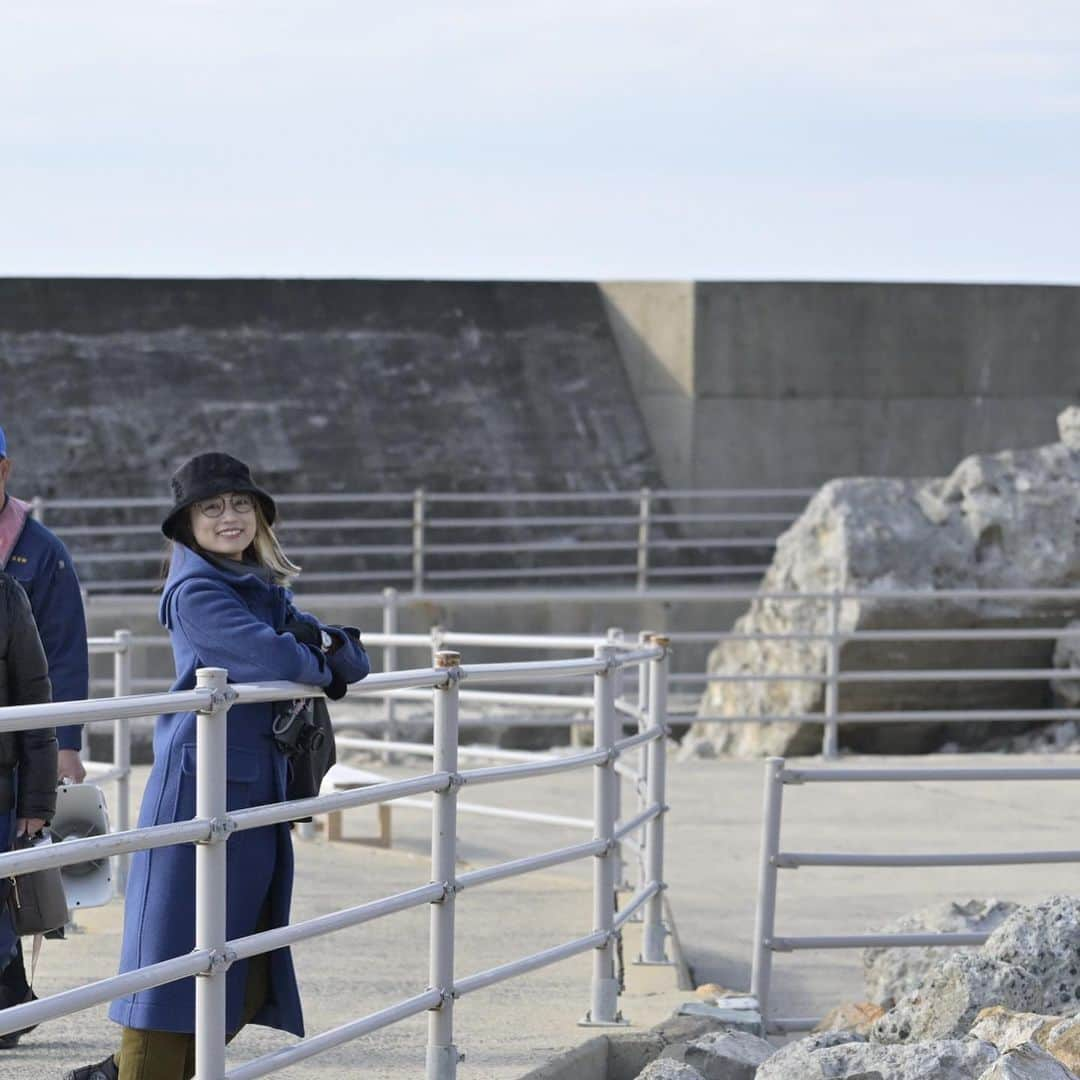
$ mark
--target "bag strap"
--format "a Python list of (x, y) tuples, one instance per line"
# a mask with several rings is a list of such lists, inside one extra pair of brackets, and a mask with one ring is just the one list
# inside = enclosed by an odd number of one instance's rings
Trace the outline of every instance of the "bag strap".
[(34, 980), (39, 959), (44, 939), (44, 934), (35, 934), (33, 940), (30, 977), (28, 985), (31, 990), (33, 989)]

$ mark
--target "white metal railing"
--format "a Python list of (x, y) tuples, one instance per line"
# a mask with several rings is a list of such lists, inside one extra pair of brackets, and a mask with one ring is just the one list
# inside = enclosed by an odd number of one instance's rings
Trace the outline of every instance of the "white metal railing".
[[(281, 495), (275, 500), (291, 513), (277, 527), (289, 540), (289, 553), (306, 562), (305, 583), (344, 586), (395, 580), (415, 592), (465, 582), (521, 581), (535, 584), (558, 578), (628, 579), (640, 591), (660, 581), (759, 576), (767, 566), (759, 556), (771, 553), (779, 531), (793, 522), (814, 489), (641, 490), (612, 492), (454, 493), (419, 490), (397, 494), (341, 494)], [(67, 542), (90, 592), (145, 590), (160, 583), (151, 574), (163, 557), (158, 519), (171, 503), (157, 498), (34, 499), (33, 512)], [(736, 555), (731, 561), (702, 564), (703, 553), (726, 551)], [(591, 564), (568, 565), (568, 556), (597, 556)], [(98, 569), (123, 568), (123, 574), (98, 576)], [(115, 549), (140, 540), (147, 543), (129, 550)]]
[[(729, 631), (665, 631), (673, 644), (736, 642), (797, 642), (824, 647), (824, 660), (819, 670), (714, 672), (681, 670), (668, 675), (672, 688), (686, 691), (717, 684), (817, 683), (825, 687), (820, 711), (698, 716), (698, 708), (669, 710), (669, 717), (691, 717), (704, 724), (799, 722), (822, 724), (822, 753), (830, 759), (838, 754), (840, 724), (995, 722), (1026, 722), (1080, 720), (1080, 709), (1058, 708), (899, 709), (843, 710), (840, 688), (860, 684), (995, 682), (1039, 682), (1070, 678), (1068, 670), (1045, 667), (884, 669), (843, 670), (843, 649), (856, 644), (953, 642), (962, 643), (1052, 642), (1075, 633), (1063, 625), (1070, 617), (1080, 617), (1080, 589), (1067, 589), (897, 590), (890, 591), (764, 592), (741, 589), (710, 589), (689, 595), (648, 593), (682, 602), (732, 603), (749, 602), (820, 604), (827, 615), (824, 630), (765, 633)], [(399, 633), (401, 608), (416, 599), (389, 587), (379, 595), (349, 599), (382, 609), (382, 633), (365, 633), (365, 643), (384, 649), (384, 671), (396, 668), (401, 649), (435, 651), (443, 647), (478, 646), (543, 650), (590, 649), (606, 640), (617, 644), (622, 640), (618, 630), (605, 636), (588, 634), (508, 635), (461, 632), (435, 625), (426, 633)], [(958, 606), (1005, 605), (1017, 601), (1044, 605), (1043, 618), (1061, 625), (844, 629), (840, 618), (846, 603), (954, 604)], [(583, 719), (590, 701), (583, 695), (483, 697), (481, 692), (465, 692), (462, 699), (472, 704), (547, 705), (565, 711), (577, 707)], [(396, 702), (416, 697), (416, 692), (405, 691), (385, 697), (384, 736), (393, 741), (396, 730)], [(168, 646), (165, 636), (131, 636), (131, 648)], [(491, 603), (481, 590), (455, 597), (455, 603)], [(164, 679), (140, 679), (126, 685), (136, 689), (161, 687)], [(109, 651), (112, 639), (97, 642), (92, 651)], [(540, 594), (525, 590), (515, 598), (528, 602)], [(534, 714), (528, 724), (539, 727), (546, 721)], [(95, 680), (95, 689), (113, 685), (112, 680)], [(500, 602), (512, 603), (514, 598), (500, 596)]]
[[(590, 1021), (601, 1025), (617, 1021), (616, 939), (627, 922), (640, 912), (643, 920), (642, 961), (666, 964), (662, 898), (668, 639), (656, 634), (634, 649), (599, 644), (590, 656), (567, 660), (462, 666), (458, 652), (440, 651), (433, 667), (374, 674), (352, 688), (353, 695), (379, 695), (402, 690), (429, 690), (435, 720), (430, 773), (319, 797), (228, 812), (226, 804), (226, 720), (231, 705), (321, 694), (317, 689), (283, 682), (229, 685), (224, 669), (200, 669), (194, 690), (0, 709), (0, 731), (24, 730), (64, 723), (118, 722), (188, 709), (197, 711), (197, 815), (190, 821), (133, 829), (0, 856), (0, 875), (12, 875), (180, 843), (196, 843), (195, 949), (188, 954), (0, 1012), (0, 1034), (70, 1014), (136, 991), (196, 975), (196, 1074), (200, 1080), (248, 1080), (273, 1073), (344, 1042), (428, 1010), (427, 1080), (453, 1080), (459, 1057), (453, 1038), (454, 1001), (469, 993), (583, 952), (594, 951)], [(226, 934), (226, 845), (233, 832), (428, 793), (433, 796), (432, 884), (306, 921), (229, 941)], [(225, 1067), (225, 973), (232, 962), (425, 904), (431, 907), (430, 985), (389, 1007), (227, 1071)], [(591, 932), (541, 952), (463, 977), (455, 973), (454, 910), (458, 891), (583, 858), (593, 858), (593, 916)], [(460, 875), (456, 871), (458, 792), (461, 788), (587, 768), (594, 776), (592, 840)], [(459, 769), (459, 685), (463, 680), (492, 684), (512, 682), (525, 675), (550, 681), (588, 674), (592, 680), (593, 747), (558, 758), (519, 760), (483, 768)], [(647, 669), (648, 701), (636, 734), (620, 738), (615, 686), (619, 672), (632, 665)], [(615, 909), (619, 846), (642, 831), (639, 886), (619, 913)], [(632, 751), (647, 754), (647, 776), (630, 771), (642, 806), (634, 818), (619, 820), (620, 757)], [(112, 641), (119, 655), (129, 656), (129, 640), (118, 637)]]
[(800, 936), (777, 935), (775, 925), (779, 870), (803, 867), (944, 867), (1080, 863), (1080, 850), (930, 853), (795, 852), (783, 850), (780, 845), (784, 786), (825, 783), (897, 783), (921, 781), (1080, 781), (1080, 768), (1046, 767), (960, 768), (938, 766), (874, 768), (787, 768), (783, 757), (766, 759), (758, 885), (756, 904), (751, 991), (758, 1003), (765, 1031), (776, 1034), (813, 1029), (821, 1018), (773, 1018), (770, 1000), (774, 953), (814, 950), (982, 945), (990, 933), (889, 933)]

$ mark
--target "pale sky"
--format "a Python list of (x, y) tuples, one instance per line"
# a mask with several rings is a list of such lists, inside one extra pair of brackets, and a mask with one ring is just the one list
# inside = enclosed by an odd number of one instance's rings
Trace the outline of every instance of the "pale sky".
[(799, 279), (1080, 282), (1080, 6), (1073, 0), (842, 0), (798, 3), (793, 0), (573, 0), (424, 2), (193, 0), (9, 0), (0, 11), (0, 275)]

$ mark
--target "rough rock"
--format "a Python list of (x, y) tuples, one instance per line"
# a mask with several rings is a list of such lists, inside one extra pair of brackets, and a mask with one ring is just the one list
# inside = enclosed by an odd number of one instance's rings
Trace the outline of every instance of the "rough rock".
[(992, 934), (983, 947), (984, 954), (999, 961), (1024, 968), (1037, 980), (1041, 990), (1040, 999), (1033, 1005), (1046, 1012), (1061, 1015), (1071, 1014), (1080, 1008), (1080, 897), (1057, 895), (1037, 904), (1021, 907), (1008, 916)]
[(665, 1058), (682, 1061), (696, 1069), (708, 1080), (753, 1080), (759, 1065), (775, 1053), (775, 1048), (765, 1040), (744, 1031), (723, 1031), (709, 1034), (684, 1044), (680, 1044), (667, 1048), (661, 1056)]
[(843, 1003), (830, 1010), (818, 1025), (814, 1028), (814, 1032), (840, 1031), (851, 1031), (861, 1035), (868, 1036), (875, 1021), (884, 1015), (885, 1010), (879, 1005), (871, 1002)]
[[(883, 594), (908, 589), (931, 595), (944, 589), (1070, 587), (1080, 581), (1080, 454), (1074, 438), (1077, 422), (1070, 409), (1060, 422), (1067, 441), (1032, 449), (968, 457), (946, 478), (925, 480), (869, 478), (835, 480), (825, 485), (780, 540), (759, 592), (811, 593), (838, 590), (878, 593), (872, 599), (846, 600), (839, 607), (839, 629), (1060, 626), (1077, 611), (1069, 602), (1046, 599), (976, 601), (965, 599), (896, 600)], [(847, 642), (841, 650), (841, 670), (1049, 667), (1053, 647), (1050, 641)], [(1046, 705), (1046, 686), (1038, 681), (873, 682), (841, 685), (840, 712), (857, 710), (1038, 708)], [(701, 701), (699, 717), (782, 716), (821, 713), (824, 696), (823, 681), (712, 683)], [(691, 731), (690, 744), (698, 750), (752, 755), (817, 753), (821, 742), (821, 724), (793, 721), (723, 725), (699, 722)], [(715, 674), (790, 673), (825, 675), (828, 649), (822, 640), (723, 640), (712, 653), (708, 669)], [(931, 750), (947, 738), (968, 742), (981, 740), (991, 724), (854, 725), (840, 728), (842, 744), (862, 751), (904, 753)], [(777, 600), (761, 596), (734, 625), (739, 634), (827, 633), (831, 603), (818, 599)]]
[(1080, 453), (1080, 406), (1069, 406), (1058, 417), (1058, 430), (1061, 443), (1074, 452)]
[(759, 1068), (756, 1080), (975, 1080), (998, 1058), (997, 1050), (992, 1045), (969, 1039), (926, 1042), (912, 1045), (885, 1045), (856, 1042), (814, 1047), (809, 1040), (802, 1040), (781, 1049)]
[(637, 1080), (706, 1080), (699, 1071), (686, 1063), (668, 1058), (661, 1057), (650, 1063), (638, 1075)]
[(825, 1050), (851, 1044), (866, 1044), (866, 1038), (852, 1032), (832, 1031), (813, 1034), (783, 1046), (759, 1067), (755, 1080), (804, 1080), (821, 1075), (815, 1064), (816, 1055)]
[(1060, 1017), (1034, 1013), (1019, 1013), (997, 1006), (982, 1009), (969, 1033), (974, 1037), (993, 1044), (1001, 1053), (1032, 1041), (1045, 1047), (1045, 1040), (1051, 1030), (1061, 1022)]
[[(937, 965), (957, 952), (955, 945), (923, 948), (872, 948), (863, 951), (864, 984), (868, 1000), (888, 1008), (905, 995), (917, 989), (928, 973)], [(1015, 903), (991, 898), (972, 898), (966, 900), (940, 903), (904, 915), (889, 924), (876, 928), (875, 932), (890, 933), (941, 932), (946, 933), (990, 933), (1019, 906)]]
[(977, 1080), (1077, 1080), (1076, 1075), (1039, 1046), (1029, 1042), (1003, 1053)]
[(1016, 1011), (1028, 1011), (1039, 1007), (1043, 997), (1039, 981), (1025, 969), (988, 956), (965, 953), (957, 953), (933, 969), (918, 989), (904, 997), (874, 1025), (870, 1038), (877, 1043), (910, 1043), (924, 1040), (958, 1038), (966, 1034), (982, 1009), (992, 1005), (1001, 1005)]
[(1052, 680), (1054, 707), (1074, 709), (1080, 707), (1080, 620), (1074, 620), (1067, 625), (1063, 634), (1056, 642), (1052, 659), (1053, 668), (1073, 671), (1077, 674), (1072, 678), (1061, 678)]
[(1080, 1073), (1080, 1016), (1073, 1016), (1059, 1022), (1045, 1037), (1045, 1048), (1055, 1057), (1075, 1072)]

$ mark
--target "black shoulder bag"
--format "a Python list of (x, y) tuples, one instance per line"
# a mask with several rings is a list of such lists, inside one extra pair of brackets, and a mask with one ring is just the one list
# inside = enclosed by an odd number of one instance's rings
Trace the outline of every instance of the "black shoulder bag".
[[(277, 746), (287, 759), (286, 800), (290, 801), (315, 797), (319, 794), (323, 778), (337, 760), (334, 732), (326, 700), (319, 697), (280, 702), (273, 721), (273, 732)], [(301, 821), (311, 821), (310, 817), (295, 819)]]

